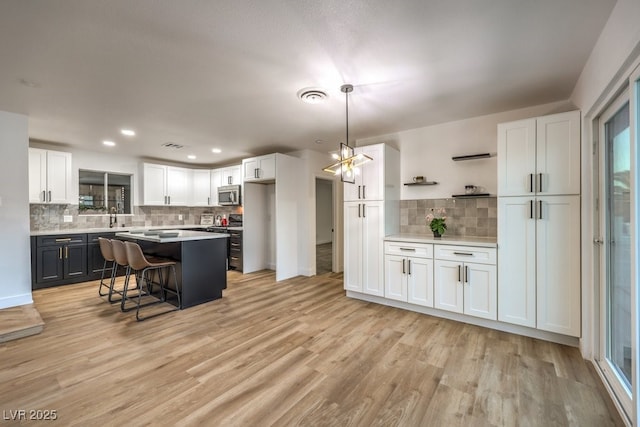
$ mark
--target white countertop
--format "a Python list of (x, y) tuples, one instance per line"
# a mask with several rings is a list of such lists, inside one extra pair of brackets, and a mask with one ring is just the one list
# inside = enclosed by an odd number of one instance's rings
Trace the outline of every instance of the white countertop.
[(497, 248), (497, 238), (493, 237), (450, 236), (444, 236), (440, 238), (434, 238), (433, 236), (421, 234), (394, 234), (385, 237), (385, 241), (413, 242), (418, 243), (426, 243), (441, 244), (465, 246), (488, 247)]
[(168, 229), (158, 232), (159, 234), (146, 235), (144, 231), (118, 232), (115, 236), (125, 238), (160, 243), (167, 243), (200, 240), (205, 240), (221, 238), (228, 238), (229, 234), (187, 230), (171, 229)]
[[(112, 228), (105, 227), (101, 228), (83, 228), (60, 230), (44, 230), (32, 232), (29, 234), (32, 236), (55, 235), (65, 235), (91, 233), (105, 233), (112, 232), (116, 233), (130, 231), (157, 230), (177, 230), (184, 229), (203, 228), (207, 227), (196, 224), (192, 224), (190, 225), (186, 224), (184, 225), (149, 226), (116, 227)], [(242, 227), (237, 227), (241, 230), (242, 230)]]

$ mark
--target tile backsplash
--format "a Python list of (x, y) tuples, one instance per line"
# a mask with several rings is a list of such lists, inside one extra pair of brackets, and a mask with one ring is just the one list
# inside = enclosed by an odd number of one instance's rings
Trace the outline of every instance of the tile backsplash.
[(460, 198), (405, 200), (400, 201), (400, 233), (433, 235), (425, 218), (427, 214), (431, 213), (431, 209), (444, 208), (446, 212), (447, 236), (492, 237), (497, 237), (497, 197), (485, 197), (481, 198)]
[[(148, 206), (135, 206), (131, 215), (117, 215), (117, 227), (124, 227), (138, 226), (142, 227), (174, 225), (188, 225), (200, 223), (200, 215), (204, 213), (210, 213), (228, 216), (232, 213), (241, 213), (237, 207), (213, 207), (209, 208), (201, 207)], [(30, 224), (32, 232), (82, 229), (91, 228), (109, 228), (109, 215), (79, 215), (78, 205), (52, 204), (30, 204)], [(63, 222), (64, 215), (72, 215), (72, 222)], [(182, 220), (177, 219), (182, 214)]]

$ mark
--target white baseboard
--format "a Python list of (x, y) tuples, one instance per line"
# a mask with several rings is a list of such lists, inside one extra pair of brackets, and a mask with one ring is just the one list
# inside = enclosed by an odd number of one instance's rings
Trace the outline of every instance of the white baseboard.
[(0, 309), (8, 308), (22, 305), (31, 304), (33, 303), (32, 294), (28, 292), (27, 294), (15, 295), (15, 296), (0, 298)]

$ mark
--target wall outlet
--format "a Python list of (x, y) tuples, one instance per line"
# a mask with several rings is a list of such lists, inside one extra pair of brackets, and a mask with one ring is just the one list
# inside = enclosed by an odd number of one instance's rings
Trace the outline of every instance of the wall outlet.
[(68, 223), (72, 222), (73, 220), (73, 216), (71, 215), (64, 215), (63, 218), (63, 222)]
[(181, 214), (178, 215), (178, 220), (183, 220), (183, 215)]

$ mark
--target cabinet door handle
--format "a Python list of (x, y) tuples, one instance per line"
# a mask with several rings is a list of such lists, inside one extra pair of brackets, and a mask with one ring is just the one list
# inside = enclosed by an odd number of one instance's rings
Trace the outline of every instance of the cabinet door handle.
[(362, 217), (361, 216), (361, 204), (358, 204), (358, 218)]
[(210, 205), (210, 197), (208, 197), (207, 200), (207, 205)]
[(529, 192), (534, 192), (533, 187), (533, 174), (529, 174)]
[(530, 215), (530, 219), (533, 219), (533, 200), (531, 200), (529, 201)]
[(458, 282), (459, 282), (463, 281), (461, 279), (461, 265), (458, 265)]
[(254, 178), (259, 178), (258, 168), (254, 168)]
[(358, 185), (358, 199), (361, 199), (361, 187), (362, 186)]
[(409, 260), (411, 259), (407, 260), (408, 264), (408, 275), (411, 275), (411, 260)]
[(363, 185), (362, 188), (362, 198), (365, 199), (366, 199), (366, 192), (365, 194), (366, 189), (366, 185)]
[(51, 190), (49, 191), (48, 192), (48, 201), (51, 202), (52, 200), (52, 194)]
[(69, 257), (69, 251), (68, 246), (65, 246), (65, 258), (68, 259)]
[(539, 210), (538, 215), (539, 219), (543, 219), (542, 208), (542, 200), (539, 200), (538, 202), (539, 206)]
[(414, 248), (406, 248), (400, 247), (402, 248), (398, 248), (402, 251), (407, 251), (414, 252), (417, 250)]
[(362, 215), (364, 219), (366, 216), (366, 205), (364, 204), (362, 204), (363, 208), (362, 210), (363, 214)]
[(465, 282), (468, 283), (469, 283), (469, 277), (468, 270), (468, 266), (465, 265)]
[(44, 189), (42, 192), (42, 202), (46, 202), (46, 192)]
[(471, 256), (475, 255), (473, 253), (461, 252), (453, 252), (454, 255)]
[(63, 251), (62, 247), (59, 247), (59, 259), (63, 259), (62, 254), (62, 249)]
[(403, 259), (402, 262), (403, 269), (402, 272), (404, 274), (406, 274), (405, 259)]
[(170, 197), (171, 196), (167, 196), (168, 200), (168, 204), (170, 205), (171, 204)]
[(543, 188), (543, 178), (542, 173), (539, 173), (538, 176), (538, 183), (539, 185), (538, 192), (542, 192), (543, 191), (542, 186)]

